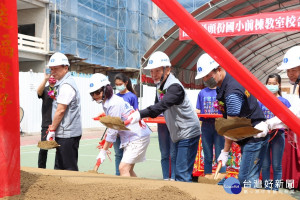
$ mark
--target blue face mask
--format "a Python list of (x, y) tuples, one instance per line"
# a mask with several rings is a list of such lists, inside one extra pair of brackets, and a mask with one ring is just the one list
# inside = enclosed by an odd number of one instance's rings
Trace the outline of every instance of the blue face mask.
[(124, 84), (123, 84), (119, 86), (116, 86), (116, 89), (120, 92), (124, 91), (126, 88)]
[(266, 85), (267, 89), (270, 91), (275, 94), (276, 93), (279, 91), (279, 86), (277, 85)]

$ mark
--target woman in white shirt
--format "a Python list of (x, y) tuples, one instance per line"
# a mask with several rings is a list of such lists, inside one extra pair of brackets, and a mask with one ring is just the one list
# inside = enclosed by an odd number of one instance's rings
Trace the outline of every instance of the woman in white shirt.
[[(120, 174), (122, 176), (128, 176), (137, 177), (133, 170), (136, 163), (144, 161), (147, 148), (150, 142), (150, 135), (151, 131), (142, 120), (141, 123), (129, 124), (127, 127), (130, 131), (120, 131), (109, 128), (107, 132), (106, 141), (103, 147), (100, 151), (97, 157), (97, 161), (100, 157), (101, 163), (105, 160), (108, 148), (111, 144), (115, 142), (118, 134), (119, 134), (121, 141), (120, 148), (123, 148), (123, 157), (119, 166)], [(104, 74), (96, 73), (90, 78), (89, 92), (92, 97), (97, 103), (102, 104), (104, 112), (108, 116), (116, 117), (120, 117), (122, 121), (126, 121), (129, 114), (134, 110), (129, 103), (124, 101), (123, 98), (113, 94), (113, 89), (108, 79)]]

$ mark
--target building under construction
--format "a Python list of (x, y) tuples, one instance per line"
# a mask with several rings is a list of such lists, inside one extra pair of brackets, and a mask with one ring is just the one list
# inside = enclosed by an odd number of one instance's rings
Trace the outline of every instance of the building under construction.
[[(152, 1), (146, 0), (51, 0), (49, 8), (50, 10), (50, 51), (60, 51), (73, 56), (74, 62), (84, 59), (84, 62), (95, 65), (118, 69), (131, 68), (138, 69), (140, 66), (140, 61), (145, 52), (174, 24)], [(207, 0), (182, 0), (181, 2), (186, 8), (190, 12), (207, 2)], [(88, 67), (83, 68), (81, 67), (75, 70), (91, 72)], [(94, 68), (93, 72), (101, 72), (102, 68)]]

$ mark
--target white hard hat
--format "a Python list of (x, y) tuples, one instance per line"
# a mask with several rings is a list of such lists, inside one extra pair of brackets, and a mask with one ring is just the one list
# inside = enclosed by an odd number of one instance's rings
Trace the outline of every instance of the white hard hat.
[(63, 65), (70, 66), (68, 59), (65, 55), (59, 52), (57, 52), (53, 54), (50, 58), (47, 66), (50, 67)]
[(170, 67), (171, 65), (169, 57), (163, 52), (159, 51), (157, 51), (150, 56), (147, 66), (143, 69), (154, 69), (160, 67), (164, 67), (168, 66)]
[(215, 69), (220, 65), (217, 62), (206, 53), (202, 55), (201, 55), (198, 60), (197, 63), (197, 74), (195, 78), (195, 79), (199, 79), (202, 78), (208, 74), (214, 69)]
[(107, 77), (108, 76), (104, 76), (106, 75), (100, 73), (96, 73), (95, 75), (94, 73), (90, 79), (89, 89), (89, 93), (93, 92), (111, 83), (109, 81)]
[(298, 66), (300, 66), (300, 46), (295, 46), (291, 48), (285, 53), (281, 66), (280, 66), (276, 69), (283, 70), (294, 68)]

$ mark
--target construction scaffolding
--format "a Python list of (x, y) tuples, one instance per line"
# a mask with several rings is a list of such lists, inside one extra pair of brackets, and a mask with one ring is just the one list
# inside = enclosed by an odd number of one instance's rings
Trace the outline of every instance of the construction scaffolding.
[[(174, 23), (154, 4), (149, 0), (50, 0), (50, 51), (60, 51), (66, 54), (71, 54), (79, 58), (83, 58), (88, 63), (104, 66), (112, 67), (116, 69), (131, 68), (140, 68), (140, 59), (144, 54)], [(207, 0), (178, 0), (189, 12), (191, 12), (209, 1)]]

